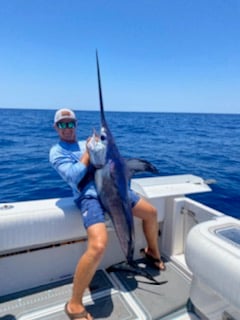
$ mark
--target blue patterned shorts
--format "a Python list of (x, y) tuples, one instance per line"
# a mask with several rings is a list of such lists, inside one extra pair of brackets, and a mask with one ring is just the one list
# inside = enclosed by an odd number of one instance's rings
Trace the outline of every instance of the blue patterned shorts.
[[(86, 196), (77, 200), (76, 203), (81, 212), (83, 220), (84, 226), (86, 229), (90, 226), (99, 223), (105, 223), (105, 211), (100, 202), (98, 199), (90, 196)], [(133, 208), (137, 203), (140, 199), (140, 198), (136, 193), (131, 190), (130, 189), (128, 195), (131, 202), (131, 207)]]

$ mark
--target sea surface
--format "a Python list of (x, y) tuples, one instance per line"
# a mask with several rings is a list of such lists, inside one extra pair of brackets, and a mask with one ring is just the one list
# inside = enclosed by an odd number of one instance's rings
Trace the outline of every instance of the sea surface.
[[(115, 112), (106, 112), (106, 117), (117, 144), (122, 155), (126, 157), (138, 157), (149, 160), (158, 168), (160, 176), (183, 174), (191, 174), (198, 175), (205, 179), (215, 179), (216, 183), (211, 186), (213, 192), (191, 196), (191, 198), (198, 200), (226, 214), (240, 218), (240, 115), (220, 114), (157, 113)], [(59, 140), (53, 126), (54, 110), (6, 109), (1, 109), (0, 162), (0, 203), (4, 203), (20, 201), (71, 196), (71, 190), (52, 168), (49, 162), (48, 157), (50, 147)], [(85, 139), (91, 135), (94, 128), (99, 132), (100, 120), (98, 111), (77, 111), (78, 123), (77, 133), (80, 140)]]

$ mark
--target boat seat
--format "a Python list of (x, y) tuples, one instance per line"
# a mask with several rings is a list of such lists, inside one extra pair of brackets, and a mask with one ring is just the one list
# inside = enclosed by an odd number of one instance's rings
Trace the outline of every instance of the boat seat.
[[(232, 218), (224, 216), (213, 220), (201, 223), (192, 228), (188, 235), (186, 243), (185, 254), (186, 261), (189, 268), (193, 274), (193, 278), (190, 296), (191, 300), (196, 308), (204, 314), (208, 314), (209, 318), (213, 319), (222, 319), (223, 313), (227, 311), (230, 314), (237, 314), (237, 320), (240, 316), (239, 312), (240, 306), (240, 270), (239, 266), (240, 256), (240, 221)], [(222, 313), (217, 315), (218, 311)], [(236, 315), (233, 318), (235, 319)]]
[(86, 237), (86, 232), (82, 222), (81, 215), (72, 198), (64, 198), (60, 199), (52, 199), (22, 202), (18, 202), (11, 204), (1, 206), (0, 215), (0, 255), (16, 252), (41, 246), (46, 246), (49, 244), (56, 244), (65, 241), (72, 241)]

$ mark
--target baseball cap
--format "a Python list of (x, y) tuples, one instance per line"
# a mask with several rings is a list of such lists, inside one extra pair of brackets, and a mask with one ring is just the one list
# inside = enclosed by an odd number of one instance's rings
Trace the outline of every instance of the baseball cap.
[(75, 114), (71, 109), (67, 109), (63, 108), (64, 109), (58, 109), (60, 110), (56, 111), (54, 118), (54, 122), (55, 124), (60, 121), (64, 119), (69, 119), (77, 121), (76, 115)]

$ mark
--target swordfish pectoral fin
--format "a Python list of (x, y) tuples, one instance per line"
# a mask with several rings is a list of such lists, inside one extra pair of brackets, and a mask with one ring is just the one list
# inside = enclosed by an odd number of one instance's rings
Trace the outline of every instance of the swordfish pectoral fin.
[(148, 161), (141, 159), (135, 158), (131, 158), (133, 159), (129, 159), (125, 160), (127, 168), (128, 168), (128, 177), (129, 179), (134, 175), (137, 173), (142, 172), (150, 172), (154, 174), (158, 174), (159, 172), (157, 168)]

